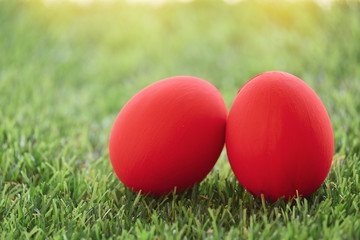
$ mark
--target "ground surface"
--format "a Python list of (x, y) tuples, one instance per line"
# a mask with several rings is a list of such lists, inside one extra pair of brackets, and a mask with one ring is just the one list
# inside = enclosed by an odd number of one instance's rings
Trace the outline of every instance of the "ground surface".
[[(44, 5), (39, 3), (1, 1), (0, 9), (0, 239), (50, 238), (59, 239), (101, 238), (182, 239), (235, 239), (239, 238), (260, 239), (295, 239), (360, 239), (360, 137), (360, 4), (338, 4), (329, 9), (320, 7), (313, 3), (276, 3), (272, 5), (246, 2), (232, 6), (214, 1), (200, 1), (190, 4), (176, 4), (155, 8), (147, 6), (128, 6), (124, 4), (80, 7), (76, 5)], [(273, 204), (255, 199), (241, 187), (233, 175), (224, 152), (211, 173), (202, 183), (184, 194), (157, 198), (138, 195), (125, 188), (112, 171), (107, 148), (109, 132), (118, 112), (130, 97), (146, 85), (163, 78), (178, 75), (193, 75), (210, 81), (221, 91), (229, 108), (238, 89), (249, 79), (257, 74), (271, 70), (287, 71), (305, 80), (318, 94), (327, 108), (333, 124), (335, 140), (335, 153), (332, 168), (324, 184), (310, 197), (290, 203), (281, 200)]]

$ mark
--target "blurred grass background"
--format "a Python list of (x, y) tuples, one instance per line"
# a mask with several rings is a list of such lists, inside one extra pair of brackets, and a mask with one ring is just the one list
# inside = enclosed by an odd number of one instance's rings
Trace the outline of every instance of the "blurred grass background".
[[(323, 237), (360, 238), (359, 204), (360, 101), (360, 4), (354, 1), (337, 1), (327, 7), (312, 1), (244, 1), (233, 5), (214, 0), (197, 0), (190, 3), (170, 3), (155, 7), (150, 5), (132, 4), (123, 1), (107, 3), (96, 2), (85, 5), (67, 2), (17, 1), (0, 1), (0, 226), (2, 238), (52, 237), (59, 239), (99, 238), (115, 236), (145, 238), (232, 238), (237, 237), (272, 238), (302, 236), (303, 239)], [(293, 209), (291, 203), (279, 203), (264, 205), (243, 190), (234, 178), (224, 152), (215, 168), (204, 182), (188, 193), (180, 196), (181, 200), (174, 197), (157, 199), (138, 196), (125, 188), (112, 172), (107, 150), (108, 138), (112, 124), (123, 105), (140, 89), (160, 79), (178, 75), (192, 75), (208, 80), (220, 90), (229, 108), (239, 88), (252, 77), (262, 72), (272, 70), (286, 71), (300, 77), (317, 92), (329, 112), (335, 135), (335, 163), (340, 163), (337, 170), (333, 167), (323, 187), (309, 199), (310, 203), (298, 202), (298, 209)], [(305, 209), (305, 203), (312, 220), (311, 224), (299, 216)], [(275, 211), (284, 211), (280, 218), (272, 219), (270, 214)], [(285, 214), (293, 217), (290, 226)]]

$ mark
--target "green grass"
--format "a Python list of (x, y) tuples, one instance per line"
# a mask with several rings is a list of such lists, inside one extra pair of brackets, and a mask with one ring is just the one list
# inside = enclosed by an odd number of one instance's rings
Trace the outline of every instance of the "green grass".
[[(272, 4), (246, 1), (237, 5), (226, 5), (219, 1), (199, 1), (189, 4), (171, 4), (158, 8), (123, 4), (96, 4), (85, 7), (69, 4), (47, 7), (40, 2), (0, 1), (0, 239), (100, 239), (105, 238), (136, 239), (247, 239), (360, 239), (360, 231), (360, 8), (359, 3), (336, 3), (329, 11), (312, 2), (295, 3), (277, 2)], [(221, 91), (229, 109), (238, 89), (249, 79), (257, 74), (271, 70), (287, 71), (302, 78), (317, 92), (327, 109), (333, 124), (335, 140), (335, 154), (331, 170), (324, 184), (310, 197), (289, 202), (282, 200), (272, 203), (256, 199), (241, 187), (234, 177), (224, 152), (213, 170), (203, 182), (185, 193), (157, 198), (133, 193), (122, 184), (113, 173), (107, 150), (109, 132), (117, 114), (129, 98), (146, 85), (166, 77), (178, 75), (193, 75), (210, 81)]]

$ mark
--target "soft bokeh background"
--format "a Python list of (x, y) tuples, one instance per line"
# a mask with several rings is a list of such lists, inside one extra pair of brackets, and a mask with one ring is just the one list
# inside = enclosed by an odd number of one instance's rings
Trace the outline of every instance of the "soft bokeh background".
[[(34, 131), (38, 131), (37, 139), (45, 141), (53, 134), (62, 141), (80, 138), (85, 142), (90, 138), (93, 145), (87, 146), (94, 157), (104, 156), (109, 131), (116, 115), (129, 98), (142, 88), (160, 79), (178, 75), (193, 75), (210, 81), (222, 92), (229, 109), (238, 89), (250, 78), (264, 71), (276, 70), (289, 72), (303, 79), (318, 93), (328, 110), (336, 128), (343, 126), (347, 120), (355, 117), (356, 109), (345, 110), (344, 104), (333, 100), (339, 98), (345, 101), (347, 97), (357, 97), (360, 79), (360, 25), (359, 4), (355, 2), (329, 2), (325, 5), (320, 1), (241, 1), (236, 5), (214, 0), (200, 0), (189, 3), (147, 4), (130, 4), (126, 2), (73, 0), (67, 1), (46, 0), (35, 2), (22, 1), (0, 2), (0, 101), (2, 121), (14, 126), (18, 136), (31, 137)], [(340, 121), (342, 111), (351, 111)], [(337, 150), (340, 146), (340, 141), (336, 141)]]
[[(95, 227), (102, 233), (110, 234), (106, 227), (96, 225), (96, 216), (105, 221), (103, 216), (118, 216), (121, 212), (131, 217), (135, 210), (120, 209), (133, 196), (117, 179), (112, 172), (107, 150), (108, 138), (112, 124), (121, 108), (134, 94), (147, 85), (164, 78), (179, 75), (192, 75), (208, 80), (220, 90), (229, 108), (239, 88), (252, 77), (264, 71), (276, 70), (289, 72), (303, 79), (317, 92), (327, 109), (333, 124), (335, 137), (335, 162), (350, 158), (358, 162), (360, 147), (359, 138), (360, 128), (360, 12), (359, 1), (229, 1), (203, 0), (145, 4), (132, 1), (0, 1), (0, 183), (3, 194), (0, 215), (3, 220), (3, 232), (10, 232), (15, 229), (13, 237), (23, 236), (20, 231), (28, 232), (36, 226), (51, 235), (49, 226), (53, 226), (54, 233), (63, 233), (59, 226), (72, 226), (76, 214), (85, 214), (78, 217), (89, 224), (75, 228), (73, 236), (84, 237), (95, 236)], [(234, 179), (224, 153), (215, 168), (206, 181), (196, 190), (205, 195), (211, 192), (208, 187), (220, 188), (231, 182), (244, 193)], [(145, 224), (153, 224), (154, 220), (139, 208), (136, 218), (122, 218), (123, 228), (129, 230), (138, 217)], [(55, 210), (46, 215), (55, 206), (67, 205), (71, 210), (64, 212), (62, 222), (51, 218)], [(86, 214), (80, 209), (84, 201), (90, 206), (98, 204), (98, 215)], [(198, 212), (200, 221), (207, 230), (207, 224), (200, 219), (210, 217), (207, 210)], [(175, 221), (172, 215), (155, 216), (170, 224)], [(184, 225), (180, 224), (169, 228), (169, 232)], [(330, 181), (340, 184), (334, 174)], [(188, 237), (194, 237), (192, 230), (188, 229)], [(209, 235), (205, 232), (195, 236), (202, 237)], [(238, 202), (240, 210), (247, 207)], [(235, 223), (241, 218), (234, 215)], [(40, 230), (33, 233), (42, 234)]]

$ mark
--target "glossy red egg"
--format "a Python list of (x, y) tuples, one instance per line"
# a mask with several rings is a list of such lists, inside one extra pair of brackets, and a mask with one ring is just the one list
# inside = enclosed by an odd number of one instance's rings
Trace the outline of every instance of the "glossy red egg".
[(203, 180), (214, 166), (223, 148), (225, 140), (225, 130), (227, 114), (227, 108), (219, 91), (208, 82), (199, 78), (187, 76), (180, 76), (162, 80), (148, 86), (131, 98), (119, 113), (111, 131), (109, 146), (110, 159), (114, 170), (120, 180), (128, 187), (136, 191), (142, 190), (142, 193), (149, 193), (159, 195), (170, 192), (175, 188), (181, 191)]
[(264, 195), (265, 199), (274, 201), (283, 196), (288, 199), (298, 194), (305, 197), (314, 192), (324, 181), (329, 171), (332, 161), (334, 146), (334, 140), (332, 126), (327, 112), (319, 97), (304, 81), (288, 73), (282, 72), (267, 72), (254, 77), (241, 88), (236, 97), (229, 113), (226, 129), (226, 145), (229, 161), (236, 177), (242, 186), (256, 196)]

